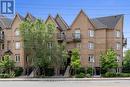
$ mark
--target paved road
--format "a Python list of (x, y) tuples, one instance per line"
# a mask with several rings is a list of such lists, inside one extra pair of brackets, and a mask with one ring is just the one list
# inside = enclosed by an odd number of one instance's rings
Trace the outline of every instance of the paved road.
[(0, 87), (130, 87), (130, 80), (102, 80), (98, 81), (94, 80), (96, 81), (0, 81)]

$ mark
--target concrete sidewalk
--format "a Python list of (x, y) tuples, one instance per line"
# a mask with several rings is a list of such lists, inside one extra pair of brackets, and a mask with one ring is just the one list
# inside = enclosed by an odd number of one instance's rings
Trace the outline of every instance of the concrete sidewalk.
[(126, 77), (128, 78), (6, 78), (2, 79), (1, 77), (0, 81), (92, 81), (97, 80), (95, 81), (106, 80), (130, 80), (130, 77)]

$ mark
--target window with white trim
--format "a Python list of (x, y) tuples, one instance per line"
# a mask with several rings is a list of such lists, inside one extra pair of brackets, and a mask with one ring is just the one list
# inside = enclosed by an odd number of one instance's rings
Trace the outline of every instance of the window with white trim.
[(116, 49), (119, 50), (121, 49), (121, 47), (120, 43), (116, 43)]
[(20, 62), (20, 55), (18, 54), (15, 55), (15, 60), (16, 62)]
[(16, 42), (15, 44), (15, 48), (18, 49), (20, 49), (20, 42)]
[(93, 54), (89, 54), (88, 57), (88, 61), (91, 62), (95, 62), (94, 55)]
[(116, 32), (116, 37), (120, 37), (121, 35), (120, 31), (118, 29)]
[(15, 35), (15, 36), (19, 36), (20, 35), (20, 31), (17, 29), (16, 28)]
[(76, 39), (80, 39), (80, 30), (78, 29), (74, 31), (74, 38)]
[(94, 43), (93, 42), (89, 42), (88, 45), (89, 50), (90, 49), (94, 49)]
[(89, 30), (89, 37), (94, 37), (94, 30)]

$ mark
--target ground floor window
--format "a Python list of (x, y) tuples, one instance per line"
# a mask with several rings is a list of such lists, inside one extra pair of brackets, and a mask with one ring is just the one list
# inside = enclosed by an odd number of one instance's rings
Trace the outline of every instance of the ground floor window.
[(93, 54), (89, 54), (88, 59), (89, 62), (94, 62), (95, 60), (94, 59), (94, 55)]
[(15, 60), (16, 62), (20, 62), (20, 55), (18, 54), (15, 55)]

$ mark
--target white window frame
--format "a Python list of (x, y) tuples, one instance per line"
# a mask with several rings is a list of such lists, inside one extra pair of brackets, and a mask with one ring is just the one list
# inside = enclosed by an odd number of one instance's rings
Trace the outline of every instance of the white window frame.
[(20, 49), (20, 42), (15, 42), (15, 49)]
[(20, 62), (20, 54), (15, 54), (15, 60), (16, 62)]
[(116, 30), (116, 36), (117, 38), (121, 37), (121, 32), (118, 30)]
[(93, 54), (89, 54), (88, 56), (88, 60), (89, 62), (93, 62), (94, 64), (95, 60), (95, 59)]
[(121, 45), (118, 41), (116, 44), (116, 50), (120, 50), (121, 49)]
[(15, 31), (15, 36), (19, 36), (20, 34), (20, 32), (17, 28)]
[(95, 31), (93, 30), (89, 30), (89, 37), (94, 37), (95, 33)]
[(74, 32), (74, 36), (76, 39), (80, 39), (80, 33), (81, 35), (80, 30), (81, 29), (76, 29)]
[(89, 50), (90, 49), (94, 49), (94, 43), (93, 42), (89, 42), (88, 45)]

